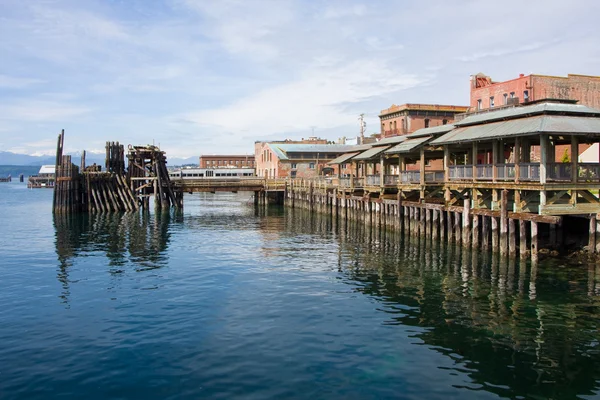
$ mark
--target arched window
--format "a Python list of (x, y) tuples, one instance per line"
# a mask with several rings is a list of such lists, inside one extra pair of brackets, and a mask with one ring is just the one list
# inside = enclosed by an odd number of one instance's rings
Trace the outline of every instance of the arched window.
[(424, 127), (427, 128), (428, 128), (430, 124), (430, 120), (429, 119), (425, 119), (424, 122)]

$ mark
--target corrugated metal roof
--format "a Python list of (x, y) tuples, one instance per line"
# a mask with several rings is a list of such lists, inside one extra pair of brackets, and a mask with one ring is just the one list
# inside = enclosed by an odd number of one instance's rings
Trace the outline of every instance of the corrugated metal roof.
[(422, 137), (418, 137), (407, 140), (397, 145), (386, 151), (386, 154), (407, 153), (412, 151), (421, 145), (422, 145), (429, 141), (434, 136), (424, 136)]
[(354, 157), (354, 160), (361, 160), (363, 161), (368, 160), (378, 155), (384, 151), (390, 148), (392, 146), (378, 146), (365, 151), (358, 155)]
[(457, 127), (499, 120), (518, 118), (527, 115), (549, 113), (573, 113), (585, 115), (586, 114), (600, 114), (600, 110), (577, 104), (561, 103), (540, 103), (536, 104), (509, 108), (504, 108), (469, 116), (460, 121), (454, 122)]
[(339, 164), (347, 162), (350, 159), (360, 153), (361, 152), (351, 152), (353, 153), (348, 153), (344, 154), (329, 162), (327, 163), (330, 164)]
[(41, 174), (55, 174), (55, 165), (42, 165), (38, 173)]
[(395, 136), (384, 138), (382, 139), (377, 142), (370, 144), (373, 146), (379, 146), (383, 145), (396, 144), (406, 140), (407, 136), (408, 135), (397, 135), (399, 136)]
[(269, 147), (276, 153), (279, 159), (287, 160), (288, 158), (287, 153), (309, 152), (316, 153), (336, 153), (334, 154), (344, 153), (352, 150), (357, 146), (333, 144), (290, 144), (268, 143)]
[(426, 136), (436, 136), (440, 134), (446, 133), (450, 131), (456, 127), (451, 124), (442, 125), (428, 128), (423, 128), (416, 131), (406, 136), (408, 139), (412, 138)]
[(553, 134), (595, 134), (600, 136), (600, 118), (583, 117), (552, 115), (539, 115), (533, 117), (502, 121), (478, 125), (460, 127), (432, 141), (432, 144), (444, 144), (484, 140), (488, 140), (496, 138), (533, 135), (541, 133)]

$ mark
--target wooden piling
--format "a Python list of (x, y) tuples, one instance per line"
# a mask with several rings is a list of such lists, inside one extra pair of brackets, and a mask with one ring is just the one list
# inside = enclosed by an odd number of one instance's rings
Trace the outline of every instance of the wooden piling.
[(465, 197), (464, 202), (462, 220), (462, 242), (464, 246), (469, 247), (471, 243), (471, 224), (470, 203), (470, 199)]

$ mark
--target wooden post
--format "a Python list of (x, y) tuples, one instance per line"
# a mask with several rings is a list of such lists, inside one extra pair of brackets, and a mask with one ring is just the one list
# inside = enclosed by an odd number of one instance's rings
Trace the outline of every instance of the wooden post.
[(589, 228), (589, 236), (588, 251), (591, 253), (595, 253), (596, 245), (596, 219), (595, 215), (594, 215), (590, 217)]
[(471, 224), (470, 203), (470, 199), (465, 197), (464, 202), (462, 220), (462, 241), (464, 246), (469, 247), (471, 242)]
[(531, 221), (531, 257), (532, 263), (533, 263), (537, 264), (538, 258), (538, 227), (537, 222)]
[(420, 150), (420, 181), (421, 189), (422, 191), (425, 184), (425, 148), (423, 145)]
[(445, 213), (443, 209), (439, 209), (441, 210), (438, 210), (439, 218), (439, 227), (440, 241), (442, 244), (445, 240)]
[[(518, 136), (515, 138), (515, 142), (513, 150), (515, 170), (515, 182), (519, 183), (520, 177), (520, 173), (521, 151), (521, 140)], [(516, 200), (516, 195), (515, 198)]]
[(439, 234), (438, 235), (439, 229), (439, 210), (435, 209), (433, 210), (432, 211), (433, 215), (432, 216), (432, 240), (437, 241)]
[(472, 238), (472, 244), (473, 248), (478, 248), (479, 246), (479, 216), (475, 214), (473, 216)]
[(547, 175), (548, 153), (548, 135), (542, 134), (540, 136), (540, 183), (544, 185), (547, 181)]
[(495, 182), (497, 181), (497, 164), (499, 156), (499, 144), (498, 140), (494, 140), (492, 144), (493, 148), (492, 149), (492, 181)]
[(519, 245), (520, 255), (521, 258), (525, 258), (527, 255), (527, 232), (526, 221), (524, 220), (519, 220), (519, 229), (520, 241)]
[(578, 136), (571, 136), (571, 182), (576, 183), (578, 179), (578, 165), (579, 145), (579, 140)]
[(503, 189), (501, 193), (501, 197), (500, 214), (501, 212), (500, 221), (500, 255), (507, 255), (508, 228), (507, 223), (508, 212), (507, 205), (508, 191)]
[(515, 257), (516, 255), (516, 243), (515, 220), (513, 219), (509, 219), (508, 223), (509, 237), (509, 256), (511, 257)]
[(492, 251), (496, 252), (499, 250), (498, 237), (498, 218), (492, 216), (491, 219), (491, 239)]
[(487, 250), (489, 250), (490, 224), (490, 217), (483, 215), (482, 218), (482, 249)]
[(457, 244), (461, 244), (461, 216), (459, 212), (455, 212), (454, 214), (455, 222), (454, 220), (455, 236), (455, 240)]

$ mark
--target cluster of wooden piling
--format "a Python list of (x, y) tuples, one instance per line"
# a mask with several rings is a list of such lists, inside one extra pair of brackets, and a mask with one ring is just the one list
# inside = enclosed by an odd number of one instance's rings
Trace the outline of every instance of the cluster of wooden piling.
[(53, 197), (53, 208), (56, 213), (70, 213), (82, 211), (82, 183), (79, 171), (79, 167), (71, 162), (71, 155), (63, 155), (64, 137), (64, 129), (58, 137), (55, 171), (55, 181)]
[(470, 199), (465, 198), (462, 206), (419, 202), (404, 200), (400, 192), (395, 198), (386, 198), (372, 197), (367, 194), (360, 196), (350, 195), (333, 186), (311, 181), (303, 182), (290, 182), (286, 187), (285, 202), (293, 208), (304, 208), (312, 211), (330, 214), (337, 218), (362, 220), (366, 223), (390, 227), (400, 230), (404, 235), (429, 236), (434, 240), (445, 241), (475, 249), (490, 250), (506, 256), (515, 257), (518, 253), (522, 257), (531, 256), (535, 262), (539, 251), (538, 223), (549, 224), (550, 243), (561, 243), (560, 217), (525, 213), (508, 212), (507, 203), (507, 192), (503, 191), (499, 210), (472, 208)]
[(128, 152), (129, 166), (125, 169), (125, 148), (118, 142), (106, 142), (106, 150), (105, 171), (98, 165), (85, 166), (86, 151), (82, 151), (81, 164), (81, 173), (78, 166), (71, 162), (71, 156), (63, 155), (64, 129), (58, 137), (56, 164), (56, 175), (53, 208), (56, 213), (89, 212), (126, 212), (135, 211), (141, 208), (149, 208), (149, 197), (154, 195), (156, 207), (163, 208), (171, 206), (182, 207), (182, 195), (175, 193), (170, 182), (166, 166), (166, 155), (155, 146), (130, 147)]
[(129, 148), (128, 157), (128, 166), (127, 177), (130, 183), (132, 192), (139, 198), (144, 208), (149, 208), (149, 198), (154, 197), (155, 206), (159, 208), (168, 208), (172, 206), (176, 208), (183, 208), (183, 194), (174, 190), (170, 180), (166, 164), (166, 158), (165, 153), (155, 146), (150, 145), (148, 146), (133, 146)]

